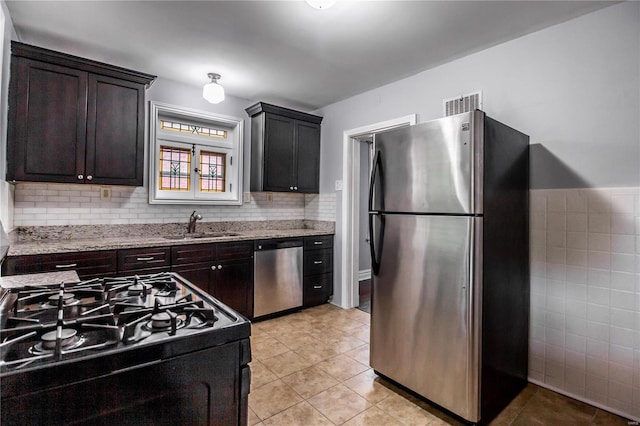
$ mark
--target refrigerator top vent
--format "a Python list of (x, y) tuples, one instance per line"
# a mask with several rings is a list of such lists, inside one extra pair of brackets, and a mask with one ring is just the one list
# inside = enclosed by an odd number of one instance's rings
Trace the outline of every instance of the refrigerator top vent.
[(443, 113), (445, 117), (475, 110), (476, 109), (482, 109), (482, 91), (471, 93), (452, 98), (443, 100)]

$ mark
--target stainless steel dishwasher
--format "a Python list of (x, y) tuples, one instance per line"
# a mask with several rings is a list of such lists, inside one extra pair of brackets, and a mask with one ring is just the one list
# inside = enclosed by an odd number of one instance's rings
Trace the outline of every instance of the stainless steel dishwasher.
[(290, 309), (301, 307), (303, 298), (303, 239), (287, 239), (285, 240), (274, 240), (256, 241), (254, 247), (254, 318)]

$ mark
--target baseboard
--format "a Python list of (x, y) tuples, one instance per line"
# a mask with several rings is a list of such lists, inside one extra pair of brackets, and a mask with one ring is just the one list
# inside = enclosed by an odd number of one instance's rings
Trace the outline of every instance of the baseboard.
[(358, 273), (358, 280), (361, 281), (371, 279), (371, 269), (367, 269), (365, 270), (360, 270)]

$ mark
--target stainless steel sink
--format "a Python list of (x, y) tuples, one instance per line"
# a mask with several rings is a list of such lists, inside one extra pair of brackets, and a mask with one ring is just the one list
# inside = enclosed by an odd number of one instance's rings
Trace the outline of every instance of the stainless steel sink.
[(194, 239), (213, 238), (217, 238), (237, 236), (242, 235), (234, 232), (218, 232), (214, 233), (189, 233), (173, 235), (166, 235), (162, 238), (173, 240)]

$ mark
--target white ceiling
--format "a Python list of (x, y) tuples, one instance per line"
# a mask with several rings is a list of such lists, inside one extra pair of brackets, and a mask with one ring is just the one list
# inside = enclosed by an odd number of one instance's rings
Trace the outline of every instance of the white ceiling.
[(570, 19), (612, 4), (604, 1), (340, 1), (329, 10), (315, 10), (301, 1), (43, 1), (7, 0), (7, 5), (20, 41), (125, 67), (198, 86), (207, 82), (207, 72), (222, 74), (220, 82), (231, 96), (274, 103), (310, 111), (500, 43)]

